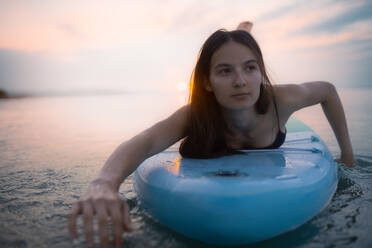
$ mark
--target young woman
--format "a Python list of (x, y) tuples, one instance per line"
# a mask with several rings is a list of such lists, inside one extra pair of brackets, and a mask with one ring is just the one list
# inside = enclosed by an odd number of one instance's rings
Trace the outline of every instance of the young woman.
[[(319, 81), (300, 84), (272, 85), (267, 74), (260, 48), (250, 33), (243, 30), (228, 31), (219, 29), (207, 39), (200, 52), (191, 80), (191, 95), (189, 104), (181, 108), (168, 118), (160, 122), (120, 145), (108, 159), (97, 178), (90, 185), (86, 193), (74, 205), (69, 214), (69, 229), (72, 237), (77, 238), (76, 221), (78, 215), (83, 214), (85, 239), (89, 243), (93, 243), (93, 219), (95, 214), (98, 218), (100, 243), (107, 247), (109, 238), (108, 227), (108, 217), (110, 217), (113, 225), (113, 232), (116, 248), (122, 243), (122, 230), (132, 231), (128, 205), (118, 194), (119, 185), (147, 158), (164, 150), (183, 138), (179, 151), (183, 157), (209, 158), (235, 153), (238, 149), (277, 148), (284, 142), (286, 134), (285, 123), (294, 112), (305, 107), (320, 103), (336, 136), (341, 152), (340, 162), (352, 167), (355, 163), (343, 108), (335, 88), (331, 83)], [(238, 27), (252, 27), (248, 22)]]

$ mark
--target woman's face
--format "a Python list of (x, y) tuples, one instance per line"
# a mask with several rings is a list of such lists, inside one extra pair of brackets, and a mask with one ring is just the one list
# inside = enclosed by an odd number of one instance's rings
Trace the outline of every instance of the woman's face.
[(249, 48), (239, 43), (232, 41), (230, 41), (216, 50), (211, 59), (211, 65), (209, 75), (209, 82), (205, 87), (207, 91), (213, 92), (219, 104), (224, 108), (237, 110), (254, 106), (259, 97), (260, 91), (260, 85), (262, 81), (262, 77), (257, 60)]

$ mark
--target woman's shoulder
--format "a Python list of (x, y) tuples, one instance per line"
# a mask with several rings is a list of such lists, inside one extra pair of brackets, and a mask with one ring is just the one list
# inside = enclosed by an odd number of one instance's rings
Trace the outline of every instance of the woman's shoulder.
[(187, 123), (187, 122), (189, 119), (191, 110), (190, 109), (190, 104), (187, 104), (177, 109), (168, 119), (172, 119), (179, 122)]
[(297, 84), (277, 84), (272, 86), (273, 87), (273, 91), (276, 98), (284, 98), (289, 95), (293, 94), (296, 89), (297, 89), (299, 85)]
[(298, 109), (298, 104), (301, 93), (300, 94), (301, 89), (301, 85), (299, 84), (276, 84), (278, 85), (273, 85), (273, 93), (280, 112), (285, 115), (289, 116)]
[(293, 112), (305, 107), (313, 105), (322, 102), (327, 97), (327, 93), (331, 87), (334, 87), (331, 83), (323, 81), (314, 81), (312, 82), (307, 82), (299, 84), (283, 84), (273, 85), (273, 91), (276, 101), (284, 108), (289, 110)]
[(184, 105), (178, 109), (175, 113), (176, 115), (176, 113), (183, 118), (187, 119), (189, 116), (191, 111), (190, 104), (185, 104), (187, 105)]
[(310, 88), (314, 88), (312, 87), (308, 87), (315, 83), (315, 84), (318, 82), (307, 82), (309, 83), (291, 84), (283, 84), (273, 85), (273, 90), (275, 98), (283, 104), (295, 104), (300, 101), (300, 102), (304, 100), (310, 96), (315, 95), (313, 94), (317, 92), (316, 91)]
[(293, 96), (297, 93), (296, 92), (298, 85), (294, 84), (279, 84), (277, 85), (273, 85), (273, 92), (275, 99), (278, 104), (282, 106), (287, 104), (292, 101)]

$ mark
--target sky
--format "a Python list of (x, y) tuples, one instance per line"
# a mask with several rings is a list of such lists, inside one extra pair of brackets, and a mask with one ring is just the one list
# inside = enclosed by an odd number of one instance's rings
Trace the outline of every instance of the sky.
[(118, 0), (99, 1), (95, 0), (48, 0), (2, 0), (0, 6), (0, 89), (12, 92), (58, 92), (103, 90), (116, 91), (175, 91), (184, 90), (196, 61), (197, 55), (204, 41), (216, 30), (222, 28), (232, 30), (242, 21), (250, 21), (254, 23), (252, 34), (260, 45), (268, 71), (274, 84), (297, 83), (322, 80), (331, 82), (339, 88), (372, 88), (372, 1), (368, 0), (297, 0), (278, 1), (274, 0), (202, 0), (138, 0), (134, 1)]

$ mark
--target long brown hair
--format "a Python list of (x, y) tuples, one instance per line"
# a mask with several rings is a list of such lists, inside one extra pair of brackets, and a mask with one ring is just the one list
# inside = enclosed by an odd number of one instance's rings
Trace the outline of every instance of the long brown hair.
[(261, 51), (257, 43), (251, 34), (245, 31), (241, 30), (228, 31), (224, 29), (220, 29), (213, 33), (204, 43), (199, 53), (196, 65), (191, 76), (190, 83), (190, 94), (189, 98), (190, 112), (185, 138), (182, 142), (179, 149), (180, 154), (184, 157), (195, 158), (210, 158), (235, 153), (235, 151), (228, 147), (225, 136), (226, 125), (221, 113), (220, 107), (213, 93), (206, 90), (204, 86), (209, 79), (211, 59), (215, 51), (225, 44), (230, 41), (234, 41), (248, 47), (253, 53), (257, 59), (259, 68), (263, 77), (263, 81), (260, 87), (260, 94), (255, 106), (255, 111), (259, 114), (266, 114), (272, 93), (272, 86), (266, 71)]

